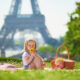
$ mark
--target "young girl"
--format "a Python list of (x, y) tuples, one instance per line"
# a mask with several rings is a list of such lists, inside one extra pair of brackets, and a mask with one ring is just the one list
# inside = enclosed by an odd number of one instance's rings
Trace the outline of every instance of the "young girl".
[[(43, 69), (45, 64), (44, 63), (42, 60), (42, 59), (36, 52), (36, 41), (34, 40), (27, 40), (29, 41), (25, 41), (24, 45), (24, 49), (25, 51), (22, 56), (23, 67), (25, 68), (38, 69)], [(30, 50), (33, 49), (32, 51)]]

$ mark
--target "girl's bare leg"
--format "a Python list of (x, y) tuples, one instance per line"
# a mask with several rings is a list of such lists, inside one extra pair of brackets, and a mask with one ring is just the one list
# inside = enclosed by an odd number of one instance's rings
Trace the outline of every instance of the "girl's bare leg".
[(43, 69), (41, 65), (41, 62), (39, 58), (35, 57), (34, 62), (36, 69)]

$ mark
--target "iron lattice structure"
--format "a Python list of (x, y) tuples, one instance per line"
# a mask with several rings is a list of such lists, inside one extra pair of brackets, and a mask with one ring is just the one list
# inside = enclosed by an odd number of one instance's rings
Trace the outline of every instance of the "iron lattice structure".
[(21, 7), (22, 0), (12, 0), (12, 4), (10, 8), (9, 15), (6, 16), (4, 25), (3, 26), (0, 32), (0, 48), (1, 50), (3, 46), (4, 48), (4, 49), (8, 47), (12, 47), (12, 49), (14, 45), (13, 40), (15, 32), (16, 34), (17, 29), (18, 31), (31, 30), (38, 32), (41, 34), (45, 42), (46, 43), (52, 45), (56, 45), (57, 41), (57, 40), (52, 38), (45, 24), (45, 19), (44, 15), (41, 14), (37, 0), (30, 0), (32, 8), (33, 14), (29, 15), (31, 14), (22, 15), (21, 13), (20, 15)]

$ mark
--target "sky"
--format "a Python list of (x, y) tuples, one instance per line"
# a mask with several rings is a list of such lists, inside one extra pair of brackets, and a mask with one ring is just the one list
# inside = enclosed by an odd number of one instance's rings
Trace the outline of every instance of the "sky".
[[(53, 38), (58, 38), (63, 37), (68, 29), (67, 28), (66, 24), (69, 20), (69, 18), (68, 14), (69, 14), (75, 10), (76, 9), (76, 5), (75, 2), (80, 2), (80, 0), (37, 0), (39, 5), (40, 11), (45, 17), (45, 22), (47, 29), (48, 27), (49, 32)], [(10, 8), (12, 1), (13, 0), (0, 0), (0, 29), (4, 23), (4, 20), (6, 16), (7, 14), (8, 16)], [(23, 1), (21, 10), (21, 14), (31, 14), (32, 12), (30, 4), (30, 0), (21, 0)]]

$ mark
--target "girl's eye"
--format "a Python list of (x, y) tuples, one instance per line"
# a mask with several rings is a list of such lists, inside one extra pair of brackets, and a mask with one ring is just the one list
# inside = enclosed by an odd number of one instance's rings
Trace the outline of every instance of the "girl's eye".
[(34, 45), (27, 45), (30, 47), (34, 47)]

